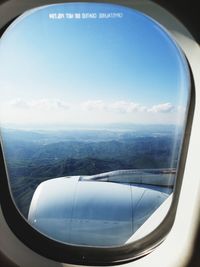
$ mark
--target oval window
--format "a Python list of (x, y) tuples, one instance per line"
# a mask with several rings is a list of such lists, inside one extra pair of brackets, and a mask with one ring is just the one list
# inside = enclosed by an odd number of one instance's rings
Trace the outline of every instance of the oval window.
[(148, 16), (129, 8), (117, 5), (96, 3), (69, 3), (44, 6), (28, 11), (11, 24), (0, 40), (0, 83), (1, 87), (0, 110), (1, 136), (12, 196), (18, 209), (35, 229), (53, 239), (68, 244), (87, 246), (120, 246), (141, 238), (157, 227), (169, 210), (176, 179), (190, 98), (190, 80), (188, 66), (183, 54), (169, 33)]

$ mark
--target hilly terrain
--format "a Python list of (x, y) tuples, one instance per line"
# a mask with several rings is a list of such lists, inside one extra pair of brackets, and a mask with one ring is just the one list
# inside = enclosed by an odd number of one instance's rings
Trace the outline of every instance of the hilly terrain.
[(36, 188), (41, 182), (49, 179), (63, 176), (82, 175), (90, 175), (110, 171), (124, 169), (144, 169), (169, 168), (177, 166), (181, 137), (180, 133), (175, 135), (174, 128), (165, 130), (151, 128), (149, 131), (140, 129), (135, 131), (131, 130), (85, 130), (63, 131), (27, 131), (3, 129), (2, 134), (4, 152), (13, 196), (19, 209), (23, 215), (27, 217), (31, 199)]

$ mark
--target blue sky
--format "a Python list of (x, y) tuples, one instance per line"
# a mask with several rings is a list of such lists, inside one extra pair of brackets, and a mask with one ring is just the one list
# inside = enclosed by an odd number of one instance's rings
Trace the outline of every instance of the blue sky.
[[(0, 41), (0, 61), (1, 121), (7, 123), (58, 123), (117, 123), (177, 123), (183, 119), (189, 93), (189, 83), (188, 72), (185, 62), (176, 46), (157, 24), (143, 15), (130, 9), (114, 5), (92, 4), (85, 4), (65, 4), (48, 6), (40, 9), (36, 9), (26, 13), (22, 16), (9, 28)], [(74, 17), (76, 13), (81, 14), (81, 19), (69, 19), (66, 14), (70, 14)], [(84, 14), (95, 14), (96, 18), (83, 18)], [(101, 13), (108, 17), (102, 19), (98, 18)], [(62, 19), (57, 18), (64, 14)]]

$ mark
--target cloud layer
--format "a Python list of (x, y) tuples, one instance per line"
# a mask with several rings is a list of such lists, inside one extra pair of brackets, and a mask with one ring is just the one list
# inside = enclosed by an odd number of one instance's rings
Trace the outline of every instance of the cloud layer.
[(104, 111), (108, 112), (127, 113), (143, 112), (152, 113), (169, 113), (179, 111), (181, 107), (176, 107), (169, 102), (157, 104), (150, 107), (145, 106), (131, 101), (123, 101), (123, 100), (111, 102), (107, 102), (100, 100), (89, 100), (81, 103), (71, 104), (65, 101), (58, 99), (40, 99), (36, 100), (28, 101), (19, 98), (11, 100), (7, 103), (10, 107), (18, 109), (29, 109), (50, 110), (54, 110), (75, 108), (84, 110), (89, 111)]
[(156, 105), (152, 106), (149, 110), (148, 108), (148, 112), (159, 113), (167, 113), (175, 111), (175, 106), (174, 106), (170, 103), (164, 103)]
[(34, 123), (83, 123), (81, 124), (90, 123), (163, 123), (179, 123), (183, 121), (185, 117), (185, 108), (180, 106), (175, 106), (170, 102), (154, 104), (156, 105), (146, 106), (136, 102), (132, 101), (118, 100), (120, 101), (104, 101), (100, 99), (72, 102), (70, 103), (64, 100), (58, 99), (47, 99), (49, 98), (27, 100), (20, 98), (13, 99), (1, 105), (0, 109), (1, 121), (5, 122), (18, 123), (16, 122), (25, 123), (29, 122)]
[(147, 107), (138, 103), (137, 103), (130, 101), (117, 101), (109, 103), (107, 103), (101, 100), (91, 100), (83, 103), (82, 104), (82, 108), (86, 110), (101, 111), (108, 111), (122, 113), (133, 113), (138, 112), (157, 113), (170, 113), (177, 110), (173, 104), (169, 103), (163, 103), (151, 106), (152, 107)]
[(69, 109), (70, 105), (67, 102), (59, 100), (60, 99), (42, 99), (30, 101), (26, 101), (22, 99), (18, 98), (19, 99), (15, 99), (8, 102), (8, 105), (11, 107), (19, 109), (31, 109), (48, 110), (67, 109)]

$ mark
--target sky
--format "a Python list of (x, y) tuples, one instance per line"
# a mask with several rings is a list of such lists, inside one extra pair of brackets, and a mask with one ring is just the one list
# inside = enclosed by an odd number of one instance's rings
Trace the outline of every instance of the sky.
[(9, 27), (0, 40), (0, 124), (31, 124), (36, 125), (55, 124), (99, 124), (106, 123), (179, 124), (184, 121), (190, 93), (189, 89), (190, 81), (186, 62), (176, 45), (165, 31), (155, 22), (141, 13), (137, 12), (132, 9), (110, 4), (64, 4), (47, 6), (29, 11), (20, 17)]

